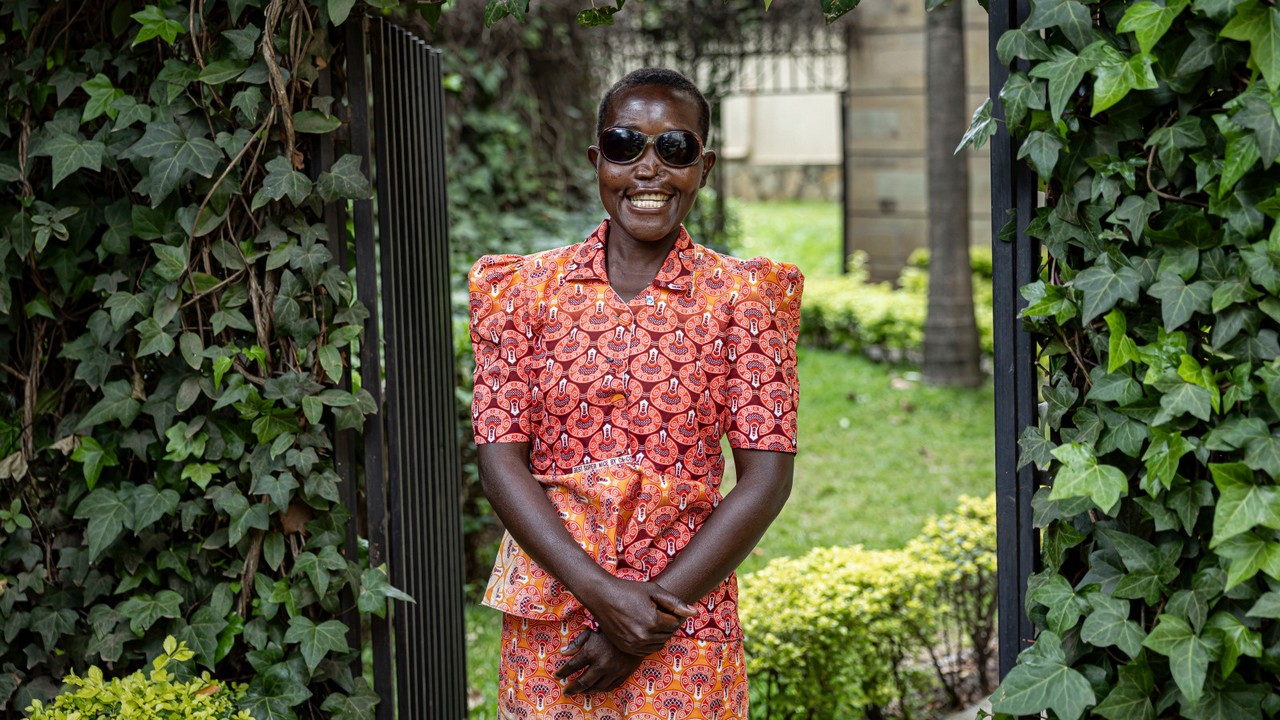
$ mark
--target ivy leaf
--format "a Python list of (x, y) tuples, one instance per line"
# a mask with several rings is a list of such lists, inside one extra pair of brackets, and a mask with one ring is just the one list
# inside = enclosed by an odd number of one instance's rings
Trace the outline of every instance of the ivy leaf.
[(1028, 595), (1030, 600), (1044, 605), (1049, 609), (1046, 618), (1049, 629), (1056, 633), (1063, 634), (1074, 628), (1082, 613), (1081, 603), (1065, 578), (1060, 575), (1054, 574)]
[(1154, 680), (1148, 666), (1144, 663), (1123, 664), (1118, 667), (1119, 680), (1113, 690), (1093, 709), (1094, 713), (1109, 720), (1155, 720), (1155, 711), (1151, 698), (1154, 687)]
[(329, 620), (319, 624), (305, 617), (296, 616), (289, 619), (289, 628), (284, 637), (285, 643), (298, 643), (303, 657), (309, 670), (313, 672), (328, 652), (345, 653), (349, 651), (346, 639), (347, 626), (338, 620)]
[(1076, 497), (1088, 497), (1100, 508), (1106, 510), (1113, 507), (1121, 496), (1127, 494), (1128, 484), (1125, 474), (1118, 468), (1108, 465), (1099, 465), (1092, 452), (1077, 442), (1054, 448), (1052, 455), (1065, 464), (1055, 478), (1050, 498), (1055, 500)]
[(176, 618), (181, 616), (182, 596), (173, 590), (163, 590), (153, 596), (145, 593), (134, 595), (121, 603), (116, 610), (129, 619), (131, 628), (135, 634), (140, 636), (160, 618)]
[(1266, 618), (1275, 619), (1280, 618), (1280, 591), (1271, 591), (1260, 596), (1246, 614), (1249, 617)]
[[(1012, 126), (1020, 125), (1030, 109), (1043, 110), (1046, 106), (1046, 83), (1039, 79), (1032, 79), (1022, 72), (1016, 72), (1011, 74), (1000, 91), (999, 96), (1004, 109), (1007, 123)], [(988, 137), (995, 132), (995, 128), (991, 127)], [(974, 115), (974, 122), (978, 121), (978, 114)], [(971, 123), (970, 130), (974, 129), (975, 125)]]
[(178, 187), (184, 174), (189, 170), (205, 178), (212, 177), (222, 157), (222, 151), (210, 139), (200, 136), (188, 138), (182, 128), (172, 121), (156, 121), (147, 125), (145, 133), (132, 147), (132, 151), (143, 157), (152, 159), (147, 178), (149, 182), (146, 186), (154, 208)]
[(1144, 90), (1154, 89), (1159, 86), (1152, 68), (1153, 60), (1150, 55), (1139, 55), (1127, 58), (1109, 45), (1102, 45), (1104, 59), (1093, 70), (1095, 77), (1093, 101), (1091, 112), (1093, 116), (1109, 108), (1121, 100), (1133, 89)]
[(125, 526), (133, 523), (132, 509), (129, 503), (115, 491), (107, 488), (96, 488), (81, 501), (76, 510), (75, 518), (90, 520), (85, 532), (89, 543), (90, 561), (94, 560), (118, 537)]
[(64, 179), (80, 169), (99, 171), (106, 154), (106, 145), (95, 140), (87, 140), (77, 132), (73, 134), (53, 128), (40, 144), (38, 149), (32, 152), (32, 156), (47, 156), (51, 158), (53, 171), (51, 184), (55, 188)]
[(1051, 631), (1044, 631), (1038, 636), (1035, 646), (1021, 654), (1016, 665), (1003, 680), (992, 701), (993, 712), (1012, 715), (1032, 715), (1049, 708), (1062, 720), (1077, 720), (1088, 706), (1097, 702), (1092, 688), (1083, 675), (1067, 665), (1059, 636)]
[(820, 5), (822, 10), (825, 23), (829, 25), (846, 13), (852, 10), (858, 6), (860, 0), (821, 0)]
[(328, 0), (327, 7), (327, 11), (330, 19), (334, 26), (338, 26), (345, 22), (355, 4), (355, 0)]
[(1081, 640), (1099, 647), (1116, 646), (1131, 658), (1136, 658), (1141, 650), (1145, 635), (1141, 627), (1129, 618), (1131, 603), (1127, 600), (1109, 597), (1101, 592), (1092, 592), (1086, 597), (1093, 610), (1086, 619), (1081, 629)]
[(1151, 134), (1144, 146), (1146, 148), (1157, 147), (1161, 165), (1169, 172), (1178, 167), (1184, 157), (1184, 151), (1201, 147), (1206, 144), (1206, 139), (1200, 125), (1200, 118), (1193, 116), (1180, 118), (1174, 125), (1160, 128)]
[(211, 606), (204, 605), (195, 612), (189, 622), (183, 622), (180, 628), (174, 634), (177, 639), (185, 643), (195, 654), (196, 662), (212, 670), (215, 666), (219, 643), (219, 634), (228, 626), (228, 622), (217, 614)]
[(155, 5), (146, 5), (142, 11), (133, 13), (129, 16), (142, 25), (132, 44), (135, 46), (150, 39), (158, 37), (171, 45), (175, 42), (178, 35), (186, 32), (186, 28), (179, 22), (168, 19), (163, 10)]
[[(998, 131), (998, 125), (992, 116), (993, 104), (989, 96), (973, 113), (970, 124), (952, 154), (959, 154), (965, 147), (980, 148)], [(1025, 111), (1025, 106), (1019, 106), (1015, 102), (1005, 102), (1006, 118), (1011, 116), (1020, 118)], [(1016, 119), (1009, 122), (1017, 123)]]
[(1189, 285), (1177, 274), (1170, 272), (1160, 273), (1158, 280), (1147, 289), (1148, 294), (1160, 300), (1161, 313), (1165, 330), (1171, 332), (1184, 324), (1196, 313), (1208, 313), (1210, 309), (1213, 289), (1209, 282), (1201, 280), (1194, 282)]
[(361, 160), (358, 155), (348, 154), (341, 158), (327, 171), (320, 174), (316, 182), (316, 190), (327, 203), (342, 199), (367, 199), (373, 196), (372, 187), (360, 169)]
[(1194, 633), (1187, 621), (1177, 616), (1166, 613), (1160, 615), (1156, 626), (1143, 642), (1143, 646), (1168, 657), (1171, 672), (1180, 691), (1193, 703), (1198, 702), (1203, 693), (1209, 658), (1207, 644)]
[(112, 420), (117, 421), (126, 428), (131, 424), (141, 410), (141, 403), (132, 396), (132, 387), (127, 380), (117, 380), (102, 384), (104, 396), (81, 420), (77, 427), (78, 432)]
[(1182, 715), (1190, 720), (1263, 720), (1263, 710), (1271, 690), (1266, 685), (1251, 685), (1243, 683), (1238, 674), (1220, 688), (1211, 684), (1200, 702), (1190, 706), (1184, 702), (1181, 707)]
[(1034, 130), (1029, 134), (1020, 147), (1017, 157), (1019, 159), (1029, 158), (1032, 166), (1043, 180), (1049, 180), (1058, 161), (1059, 154), (1065, 147), (1064, 141), (1054, 133), (1040, 130)]
[(175, 347), (175, 341), (154, 318), (147, 317), (136, 326), (141, 338), (137, 353), (137, 357), (143, 357), (150, 354), (157, 353), (167, 357)]
[(1160, 425), (1189, 413), (1195, 417), (1205, 421), (1209, 420), (1212, 410), (1212, 394), (1204, 388), (1187, 382), (1180, 382), (1160, 398), (1160, 410), (1151, 421), (1151, 425)]
[(82, 463), (82, 470), (88, 489), (93, 490), (103, 468), (116, 466), (119, 464), (113, 448), (109, 447), (105, 448), (93, 437), (86, 436), (80, 439), (79, 445), (71, 455), (71, 460)]
[(130, 526), (135, 533), (141, 532), (155, 522), (168, 515), (172, 515), (177, 509), (180, 498), (175, 490), (168, 488), (161, 490), (150, 484), (144, 484), (137, 487), (132, 494), (133, 508), (133, 522)]
[(1261, 97), (1250, 95), (1243, 97), (1241, 108), (1231, 116), (1232, 120), (1239, 125), (1252, 131), (1264, 168), (1269, 168), (1280, 154), (1280, 126), (1269, 103)]
[(1026, 60), (1049, 60), (1053, 57), (1048, 46), (1038, 32), (1019, 28), (1006, 30), (998, 40), (996, 49), (998, 58), (1003, 65), (1009, 66), (1016, 57)]
[(1101, 314), (1108, 311), (1121, 299), (1137, 302), (1142, 277), (1132, 268), (1122, 267), (1117, 271), (1105, 265), (1095, 265), (1083, 271), (1072, 281), (1072, 286), (1083, 295), (1081, 322), (1086, 325)]
[(1215, 464), (1209, 466), (1220, 496), (1214, 510), (1214, 526), (1210, 548), (1214, 548), (1230, 538), (1251, 530), (1258, 525), (1280, 529), (1280, 495), (1275, 487), (1256, 485), (1255, 472), (1243, 463)]
[(1059, 29), (1077, 49), (1082, 49), (1093, 40), (1093, 25), (1091, 13), (1086, 6), (1076, 0), (1036, 0), (1032, 5), (1031, 15), (1022, 26), (1026, 30)]
[(1109, 312), (1105, 317), (1105, 321), (1110, 331), (1109, 341), (1108, 364), (1107, 372), (1112, 373), (1121, 368), (1130, 361), (1141, 362), (1142, 357), (1135, 342), (1127, 336), (1127, 321), (1124, 314), (1118, 308)]
[(1069, 101), (1087, 72), (1095, 66), (1097, 61), (1091, 54), (1083, 53), (1078, 56), (1062, 46), (1054, 46), (1052, 59), (1035, 65), (1029, 72), (1029, 76), (1043, 78), (1048, 81), (1048, 93), (1051, 116), (1055, 123), (1060, 119)]
[(125, 91), (115, 87), (106, 75), (100, 73), (80, 86), (90, 97), (84, 107), (81, 119), (82, 124), (90, 121), (105, 114), (109, 118), (114, 120), (119, 112), (113, 105), (115, 101), (126, 96)]
[(223, 59), (208, 63), (200, 73), (198, 79), (206, 84), (216, 86), (238, 78), (245, 70), (247, 66), (243, 61), (232, 59)]
[[(484, 23), (486, 27), (491, 27), (499, 20), (510, 15), (518, 22), (523, 23), (529, 6), (529, 0), (487, 0), (484, 15)], [(616, 12), (617, 8), (609, 8)]]
[(267, 505), (262, 503), (252, 503), (243, 511), (233, 515), (228, 530), (228, 538), (230, 543), (235, 544), (251, 529), (266, 530), (270, 528), (269, 517), (269, 509)]
[(1140, 195), (1129, 195), (1122, 201), (1120, 206), (1107, 218), (1110, 223), (1123, 223), (1130, 233), (1130, 237), (1135, 241), (1140, 240), (1147, 226), (1149, 217), (1160, 210), (1159, 201), (1155, 193), (1148, 193), (1145, 197)]
[(1145, 0), (1128, 8), (1116, 28), (1119, 32), (1133, 32), (1138, 42), (1141, 53), (1149, 54), (1159, 40), (1169, 29), (1176, 18), (1188, 5), (1188, 0), (1169, 0), (1163, 7), (1149, 0)]
[(379, 701), (377, 694), (370, 688), (366, 680), (362, 677), (357, 677), (355, 681), (355, 689), (351, 694), (335, 693), (329, 695), (321, 706), (321, 710), (329, 714), (332, 720), (371, 720), (374, 716), (374, 710)]
[(1146, 465), (1148, 477), (1156, 479), (1167, 489), (1172, 489), (1178, 466), (1182, 457), (1192, 450), (1190, 443), (1178, 432), (1169, 433), (1157, 428), (1152, 428), (1152, 441), (1142, 458)]
[(415, 602), (412, 597), (391, 585), (385, 571), (379, 567), (372, 567), (365, 570), (361, 576), (361, 584), (357, 602), (360, 610), (367, 613), (373, 613), (381, 617), (385, 617), (388, 599), (392, 599), (407, 602)]
[(1221, 37), (1248, 42), (1250, 46), (1250, 61), (1261, 73), (1270, 87), (1280, 87), (1280, 9), (1261, 3), (1257, 0), (1246, 0), (1237, 7), (1236, 13), (1220, 32)]
[(1255, 576), (1260, 569), (1273, 578), (1280, 579), (1280, 543), (1263, 540), (1251, 531), (1225, 541), (1217, 547), (1217, 554), (1228, 561), (1227, 590)]
[(1249, 628), (1229, 612), (1220, 611), (1210, 618), (1207, 628), (1221, 638), (1222, 644), (1221, 671), (1224, 678), (1230, 676), (1236, 667), (1239, 657), (1244, 656), (1257, 658), (1262, 656), (1263, 648), (1260, 632)]
[(265, 165), (269, 173), (263, 178), (259, 191), (255, 194), (251, 206), (253, 210), (257, 210), (273, 200), (278, 201), (287, 195), (295, 205), (301, 205), (312, 190), (312, 182), (307, 176), (293, 169), (289, 160), (282, 156), (274, 158)]
[(338, 118), (313, 110), (305, 110), (294, 113), (292, 117), (296, 133), (323, 134), (332, 132), (341, 126), (341, 122)]

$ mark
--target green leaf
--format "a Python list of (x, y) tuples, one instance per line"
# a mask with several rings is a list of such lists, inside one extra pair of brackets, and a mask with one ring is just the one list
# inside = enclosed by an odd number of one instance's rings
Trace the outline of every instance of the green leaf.
[(159, 262), (155, 267), (155, 272), (162, 278), (168, 281), (175, 281), (187, 270), (189, 249), (188, 245), (184, 242), (181, 246), (172, 246), (159, 243), (152, 243), (151, 246), (156, 255)]
[(1163, 7), (1149, 0), (1128, 7), (1117, 26), (1118, 32), (1133, 32), (1138, 42), (1140, 50), (1143, 54), (1149, 54), (1159, 40), (1169, 30), (1177, 16), (1188, 6), (1188, 0), (1169, 0)]
[(185, 643), (195, 654), (196, 661), (210, 670), (215, 668), (219, 643), (219, 634), (228, 626), (228, 622), (217, 614), (210, 606), (204, 605), (197, 610), (188, 622), (182, 624), (181, 628), (175, 633), (176, 638)]
[(1209, 658), (1207, 646), (1184, 619), (1166, 613), (1159, 616), (1156, 626), (1143, 642), (1143, 646), (1168, 657), (1171, 672), (1180, 691), (1193, 703), (1197, 702), (1203, 694)]
[(1011, 715), (1039, 714), (1046, 709), (1052, 710), (1060, 720), (1077, 720), (1088, 706), (1097, 702), (1092, 687), (1082, 674), (1066, 665), (1066, 657), (1062, 650), (1060, 637), (1050, 631), (1043, 631), (1038, 637), (1034, 646), (1019, 657), (1018, 663), (1004, 679), (992, 700), (993, 712)]
[(1160, 398), (1160, 410), (1152, 420), (1151, 425), (1160, 425), (1188, 414), (1208, 422), (1212, 412), (1212, 394), (1204, 388), (1190, 383), (1180, 382)]
[(251, 529), (266, 531), (270, 526), (269, 507), (262, 503), (251, 503), (243, 512), (233, 515), (228, 530), (228, 538), (230, 543), (235, 544)]
[(78, 170), (85, 169), (99, 171), (106, 156), (106, 145), (95, 140), (87, 140), (78, 133), (73, 134), (52, 128), (36, 150), (32, 152), (32, 156), (47, 156), (51, 158), (53, 171), (52, 178), (52, 185), (55, 189), (60, 182)]
[(1157, 147), (1161, 165), (1168, 171), (1172, 171), (1182, 162), (1184, 151), (1201, 147), (1206, 144), (1206, 139), (1200, 125), (1199, 117), (1191, 116), (1181, 118), (1172, 125), (1160, 128), (1151, 134), (1144, 147)]
[(141, 410), (141, 403), (132, 397), (132, 389), (128, 381), (118, 380), (104, 383), (102, 387), (104, 397), (89, 410), (77, 426), (78, 432), (112, 420), (118, 421), (122, 426), (128, 428)]
[(88, 489), (93, 490), (103, 468), (116, 466), (119, 464), (113, 448), (101, 446), (97, 440), (92, 437), (82, 437), (79, 445), (71, 455), (71, 460), (82, 463), (82, 470)]
[(151, 317), (145, 319), (137, 325), (141, 338), (137, 353), (138, 358), (151, 354), (156, 353), (167, 357), (175, 347), (175, 340)]
[(1280, 125), (1270, 104), (1261, 97), (1250, 95), (1242, 98), (1242, 107), (1231, 116), (1231, 120), (1239, 125), (1252, 131), (1264, 168), (1269, 168), (1280, 154)]
[(326, 202), (330, 202), (342, 199), (367, 199), (373, 196), (372, 187), (360, 169), (361, 159), (358, 155), (348, 154), (341, 158), (327, 171), (320, 174), (316, 182), (316, 189)]
[(1118, 669), (1119, 679), (1114, 689), (1093, 709), (1094, 713), (1109, 720), (1155, 720), (1155, 711), (1151, 698), (1154, 688), (1154, 682), (1151, 671), (1143, 661), (1120, 665)]
[(1095, 265), (1079, 273), (1072, 282), (1072, 286), (1083, 295), (1081, 321), (1086, 325), (1103, 313), (1108, 312), (1121, 298), (1136, 303), (1142, 278), (1133, 268), (1121, 267), (1118, 271), (1104, 265)]
[[(486, 0), (484, 19), (485, 27), (491, 27), (499, 20), (510, 15), (518, 22), (523, 23), (529, 6), (529, 0)], [(618, 8), (608, 8), (615, 13)]]
[(175, 122), (159, 121), (148, 124), (144, 134), (130, 149), (140, 156), (153, 159), (148, 171), (148, 191), (154, 208), (178, 187), (185, 173), (190, 171), (207, 178), (212, 176), (222, 158), (222, 151), (210, 139), (200, 136), (188, 138), (183, 130)]
[(248, 66), (243, 61), (232, 59), (223, 59), (209, 63), (199, 75), (199, 80), (207, 84), (216, 86), (238, 78)]
[[(998, 126), (992, 115), (993, 103), (989, 97), (972, 113), (971, 122), (952, 154), (959, 154), (965, 147), (980, 148), (998, 131)], [(1006, 102), (1006, 115), (1010, 114), (1010, 105)]]
[(1089, 497), (1096, 505), (1104, 510), (1112, 508), (1120, 497), (1127, 494), (1128, 484), (1125, 474), (1118, 468), (1108, 465), (1099, 465), (1093, 454), (1080, 444), (1073, 443), (1057, 447), (1052, 454), (1064, 464), (1055, 478), (1050, 498), (1055, 500), (1076, 497)]
[(109, 309), (113, 328), (117, 331), (123, 329), (131, 318), (135, 315), (147, 316), (151, 311), (153, 296), (148, 293), (139, 293), (135, 295), (125, 291), (120, 291), (112, 294), (103, 305)]
[(81, 119), (82, 124), (90, 121), (105, 114), (111, 119), (115, 119), (119, 111), (113, 107), (113, 103), (118, 99), (126, 96), (126, 92), (115, 87), (106, 75), (99, 73), (93, 78), (85, 82), (81, 86), (90, 97), (84, 107)]
[(145, 593), (134, 595), (122, 602), (117, 609), (123, 616), (129, 618), (131, 628), (136, 635), (140, 636), (160, 618), (177, 618), (181, 616), (181, 606), (183, 599), (181, 595), (171, 590), (164, 590), (153, 596)]
[(1165, 330), (1171, 332), (1186, 323), (1196, 313), (1209, 313), (1213, 289), (1210, 283), (1202, 280), (1194, 282), (1189, 285), (1177, 274), (1166, 272), (1161, 273), (1157, 281), (1148, 288), (1148, 294), (1160, 300), (1160, 308)]
[(86, 531), (89, 547), (90, 560), (94, 561), (118, 537), (125, 526), (133, 524), (132, 508), (130, 504), (115, 491), (107, 488), (96, 488), (85, 497), (76, 508), (75, 518), (89, 520)]
[(296, 616), (289, 619), (289, 628), (284, 637), (285, 643), (298, 643), (303, 657), (309, 670), (313, 672), (319, 664), (329, 652), (344, 653), (350, 651), (346, 641), (347, 626), (338, 620), (329, 620), (318, 624), (306, 617)]
[(1081, 603), (1077, 598), (1069, 583), (1061, 576), (1055, 574), (1029, 594), (1029, 599), (1047, 606), (1048, 612), (1046, 617), (1049, 629), (1056, 633), (1063, 634), (1074, 628), (1082, 613)]
[(355, 4), (355, 0), (328, 0), (327, 9), (330, 19), (333, 25), (338, 26), (345, 22)]
[(1026, 138), (1020, 147), (1017, 157), (1019, 159), (1029, 158), (1033, 168), (1042, 179), (1047, 180), (1052, 176), (1053, 170), (1057, 163), (1060, 152), (1065, 148), (1065, 143), (1060, 137), (1048, 131), (1034, 130)]
[(187, 32), (186, 28), (179, 22), (168, 19), (162, 9), (154, 5), (146, 5), (143, 10), (129, 15), (142, 26), (135, 37), (132, 44), (137, 45), (150, 39), (158, 37), (171, 45), (175, 42), (178, 35)]
[(1076, 0), (1035, 0), (1032, 4), (1031, 16), (1021, 26), (1028, 30), (1058, 29), (1078, 49), (1082, 49), (1093, 41), (1093, 25), (1091, 13), (1087, 7)]
[(1240, 657), (1245, 656), (1257, 658), (1262, 656), (1263, 648), (1261, 635), (1258, 631), (1250, 629), (1229, 612), (1219, 611), (1210, 619), (1207, 626), (1209, 630), (1220, 637), (1222, 644), (1221, 670), (1223, 679), (1227, 677), (1233, 672)]
[(1063, 46), (1053, 46), (1053, 59), (1036, 64), (1029, 72), (1029, 76), (1043, 78), (1048, 81), (1048, 93), (1051, 116), (1055, 123), (1060, 119), (1066, 108), (1067, 104), (1088, 71), (1093, 69), (1097, 61), (1091, 54), (1082, 53), (1079, 57)]
[(281, 156), (273, 159), (266, 164), (269, 173), (263, 179), (261, 187), (254, 197), (251, 206), (253, 210), (257, 210), (273, 200), (278, 201), (287, 195), (294, 205), (300, 205), (312, 191), (312, 181), (305, 175), (295, 170), (287, 159)]
[(1141, 650), (1145, 635), (1141, 627), (1135, 622), (1129, 619), (1131, 604), (1128, 600), (1109, 597), (1099, 591), (1087, 595), (1087, 599), (1094, 611), (1088, 615), (1081, 629), (1081, 640), (1099, 647), (1116, 646), (1131, 658), (1136, 658)]
[(1257, 0), (1246, 0), (1237, 7), (1236, 13), (1221, 31), (1220, 35), (1226, 38), (1248, 42), (1250, 46), (1250, 61), (1261, 73), (1271, 88), (1280, 87), (1280, 9), (1261, 3)]
[(1255, 472), (1243, 463), (1209, 464), (1214, 482), (1221, 494), (1214, 510), (1214, 526), (1210, 547), (1214, 548), (1234, 536), (1247, 532), (1260, 525), (1272, 528), (1280, 528), (1280, 494), (1275, 487), (1256, 485)]
[(1280, 619), (1280, 591), (1271, 591), (1260, 596), (1246, 614), (1249, 617), (1276, 619)]
[(363, 612), (376, 614), (380, 617), (385, 617), (388, 599), (392, 599), (407, 602), (414, 602), (413, 598), (391, 585), (385, 571), (378, 566), (365, 569), (361, 576), (361, 585), (358, 597), (358, 607)]
[(1152, 68), (1153, 59), (1148, 55), (1139, 55), (1127, 58), (1108, 45), (1103, 45), (1105, 59), (1092, 70), (1096, 76), (1091, 114), (1095, 116), (1119, 102), (1133, 89), (1145, 90), (1154, 89), (1159, 86)]
[(1280, 579), (1280, 543), (1263, 540), (1252, 531), (1226, 540), (1217, 547), (1217, 554), (1228, 561), (1227, 590), (1255, 576), (1260, 569), (1273, 578)]
[(1263, 709), (1270, 694), (1270, 688), (1264, 685), (1245, 685), (1238, 674), (1220, 688), (1211, 684), (1200, 702), (1191, 706), (1184, 702), (1182, 708), (1182, 716), (1190, 720), (1263, 720)]
[(997, 55), (1001, 63), (1006, 66), (1010, 66), (1015, 58), (1019, 58), (1031, 61), (1048, 60), (1052, 59), (1049, 47), (1037, 32), (1019, 28), (1004, 31), (998, 41), (997, 46)]
[(1191, 444), (1178, 432), (1169, 433), (1157, 428), (1151, 428), (1152, 441), (1143, 456), (1148, 476), (1159, 481), (1167, 489), (1172, 489), (1174, 481), (1181, 458), (1192, 450)]
[(219, 467), (215, 464), (211, 463), (189, 463), (184, 465), (181, 477), (185, 480), (195, 483), (201, 490), (205, 490), (214, 475), (219, 471)]
[(860, 0), (821, 0), (820, 5), (822, 10), (825, 23), (829, 25), (846, 13), (852, 10), (858, 6)]
[(328, 696), (321, 706), (321, 710), (329, 714), (332, 720), (374, 720), (374, 710), (379, 701), (378, 695), (370, 688), (366, 680), (362, 677), (357, 677), (355, 681), (355, 690), (349, 695), (341, 693), (334, 693)]
[(332, 132), (341, 126), (341, 122), (338, 118), (313, 110), (295, 112), (292, 117), (295, 131), (300, 133), (323, 134)]
[(133, 523), (130, 527), (137, 534), (165, 516), (175, 514), (180, 498), (175, 490), (168, 488), (161, 490), (150, 484), (144, 484), (137, 487), (132, 495), (133, 505)]
[(1110, 331), (1109, 341), (1108, 364), (1107, 372), (1112, 373), (1121, 368), (1130, 361), (1141, 362), (1142, 357), (1135, 342), (1127, 336), (1127, 321), (1122, 311), (1115, 308), (1104, 317)]

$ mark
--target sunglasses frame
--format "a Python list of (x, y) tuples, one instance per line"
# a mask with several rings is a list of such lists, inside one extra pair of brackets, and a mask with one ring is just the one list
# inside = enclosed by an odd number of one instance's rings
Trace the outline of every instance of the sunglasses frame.
[[(706, 151), (701, 138), (694, 131), (682, 130), (669, 130), (655, 135), (651, 135), (623, 126), (611, 126), (600, 133), (597, 139), (597, 147), (605, 160), (615, 165), (628, 165), (637, 162), (644, 154), (650, 145), (654, 145), (656, 154), (659, 160), (669, 167), (678, 168), (691, 167), (704, 157)], [(698, 151), (694, 160), (686, 164), (677, 164), (670, 162), (657, 151), (656, 139), (668, 133), (686, 133), (694, 138), (697, 144)], [(621, 130), (639, 135), (645, 138), (645, 144), (632, 159), (620, 162), (609, 158), (605, 152), (603, 145), (603, 137), (608, 133), (615, 130)]]

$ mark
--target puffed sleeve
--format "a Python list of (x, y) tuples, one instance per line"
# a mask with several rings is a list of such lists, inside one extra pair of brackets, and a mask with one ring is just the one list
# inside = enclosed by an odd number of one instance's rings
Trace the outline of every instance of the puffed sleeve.
[(795, 265), (756, 258), (743, 263), (743, 282), (726, 337), (733, 356), (726, 384), (731, 411), (727, 434), (732, 448), (797, 452), (797, 411), (799, 395), (796, 348), (799, 331), (803, 276)]
[(531, 434), (530, 422), (532, 343), (530, 312), (533, 291), (521, 282), (520, 273), (523, 257), (515, 255), (493, 255), (480, 258), (469, 273), (470, 305), (470, 333), (475, 354), (474, 389), (472, 405), (473, 430), (476, 444), (500, 442), (529, 442)]

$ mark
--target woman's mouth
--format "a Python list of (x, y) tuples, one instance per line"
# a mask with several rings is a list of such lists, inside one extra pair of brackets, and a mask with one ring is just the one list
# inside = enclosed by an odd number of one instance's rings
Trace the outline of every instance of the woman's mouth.
[(660, 193), (639, 193), (628, 196), (627, 200), (638, 209), (658, 209), (663, 207), (672, 199), (671, 195)]

